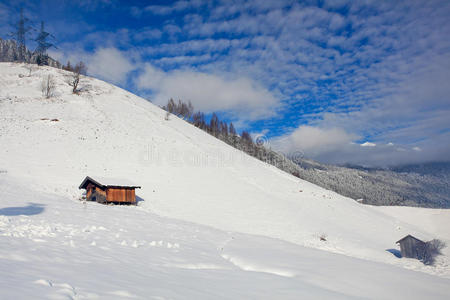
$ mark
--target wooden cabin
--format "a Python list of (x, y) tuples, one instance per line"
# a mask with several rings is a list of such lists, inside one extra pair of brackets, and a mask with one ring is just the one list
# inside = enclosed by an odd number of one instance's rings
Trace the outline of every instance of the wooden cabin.
[(94, 178), (87, 176), (83, 181), (79, 187), (79, 189), (86, 189), (86, 200), (91, 201), (95, 201), (99, 203), (132, 204), (136, 204), (136, 200), (135, 189), (141, 187), (132, 184), (123, 180), (106, 179)]
[(425, 253), (426, 243), (416, 238), (411, 235), (408, 235), (396, 242), (396, 244), (400, 244), (401, 253), (402, 257), (414, 258), (419, 259), (419, 260), (424, 258), (423, 257)]

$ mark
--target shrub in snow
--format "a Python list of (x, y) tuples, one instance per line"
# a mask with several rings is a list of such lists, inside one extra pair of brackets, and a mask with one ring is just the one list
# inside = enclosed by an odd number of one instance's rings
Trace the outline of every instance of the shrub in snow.
[(85, 75), (87, 71), (87, 67), (86, 66), (83, 62), (79, 62), (74, 68), (69, 71), (73, 72), (67, 80), (68, 84), (73, 87), (72, 88), (72, 92), (77, 95), (80, 91), (78, 88), (80, 82), (81, 76), (81, 75)]
[(436, 239), (433, 239), (433, 240), (426, 242), (425, 245), (422, 250), (423, 252), (421, 256), (421, 260), (424, 264), (428, 265), (432, 265), (435, 261), (436, 256), (437, 256), (441, 254), (441, 250), (446, 246), (444, 242), (440, 240)]
[(29, 77), (31, 77), (33, 71), (35, 71), (35, 66), (32, 64), (27, 64), (23, 67), (29, 71), (28, 76)]
[(44, 97), (48, 99), (49, 98), (53, 96), (56, 86), (55, 80), (54, 80), (52, 75), (48, 75), (44, 77), (41, 83), (41, 90)]

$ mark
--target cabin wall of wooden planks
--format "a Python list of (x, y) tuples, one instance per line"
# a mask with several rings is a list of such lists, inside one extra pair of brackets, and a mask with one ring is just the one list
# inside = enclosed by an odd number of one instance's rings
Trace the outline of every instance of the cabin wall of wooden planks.
[(109, 187), (106, 191), (106, 198), (108, 202), (119, 202), (130, 203), (134, 203), (136, 202), (135, 195), (135, 190), (132, 188), (113, 188)]
[(91, 195), (92, 195), (93, 191), (95, 191), (100, 194), (106, 197), (106, 191), (101, 189), (102, 188), (96, 187), (96, 186), (92, 184), (88, 184), (88, 186), (86, 188), (86, 199), (90, 199)]
[(400, 242), (401, 253), (402, 257), (414, 258), (418, 258), (418, 259), (422, 258), (423, 253), (425, 248), (425, 242), (420, 241), (413, 238), (406, 238)]

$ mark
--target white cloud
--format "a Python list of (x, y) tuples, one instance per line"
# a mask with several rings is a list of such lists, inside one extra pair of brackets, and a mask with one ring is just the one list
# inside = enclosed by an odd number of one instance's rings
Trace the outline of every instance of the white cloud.
[(338, 128), (328, 129), (303, 125), (292, 132), (283, 136), (274, 138), (270, 141), (274, 148), (288, 155), (299, 151), (304, 153), (305, 157), (317, 160), (322, 162), (336, 164), (345, 164), (350, 163), (370, 167), (385, 167), (406, 164), (442, 160), (448, 161), (448, 154), (450, 150), (450, 145), (447, 143), (450, 138), (450, 132), (444, 133), (434, 138), (432, 143), (426, 140), (413, 145), (398, 146), (391, 142), (384, 144), (378, 144), (367, 142), (360, 144), (352, 141), (360, 139), (357, 135)]
[(365, 147), (375, 147), (376, 145), (377, 144), (373, 143), (367, 141), (361, 144), (360, 145), (360, 146)]
[(299, 151), (303, 151), (307, 157), (315, 157), (331, 151), (335, 151), (350, 144), (357, 136), (349, 133), (339, 128), (321, 128), (304, 125), (302, 125), (292, 132), (286, 135), (273, 139), (272, 142), (276, 148), (287, 154)]
[(87, 66), (87, 73), (92, 76), (97, 77), (114, 84), (125, 85), (129, 73), (137, 68), (137, 65), (133, 61), (136, 56), (129, 52), (123, 52), (114, 47), (102, 48), (98, 48), (93, 52), (91, 53), (77, 47), (64, 46), (65, 51), (61, 51), (60, 49), (52, 50), (54, 49), (49, 50), (50, 56), (55, 58), (59, 61), (64, 63), (69, 60), (73, 66), (80, 61), (83, 61)]
[(161, 38), (162, 34), (162, 33), (159, 29), (149, 28), (143, 28), (145, 29), (135, 32), (133, 35), (134, 40), (141, 42), (148, 40), (152, 40)]
[(146, 7), (145, 7), (144, 11), (152, 13), (158, 15), (165, 15), (169, 14), (173, 12), (173, 10), (170, 6), (156, 5), (150, 5)]
[(180, 34), (182, 31), (180, 27), (176, 25), (172, 24), (168, 24), (163, 27), (163, 31), (167, 34), (172, 38), (178, 34)]
[(146, 64), (143, 73), (137, 78), (136, 83), (137, 87), (142, 90), (150, 90), (154, 93), (153, 101), (158, 104), (165, 104), (169, 98), (182, 99), (186, 101), (190, 100), (196, 109), (206, 112), (221, 111), (227, 111), (246, 120), (255, 120), (269, 117), (274, 115), (278, 100), (266, 89), (250, 79), (245, 77), (227, 78), (221, 76), (188, 70), (178, 70), (170, 72), (165, 72), (149, 64)]
[(135, 68), (135, 66), (125, 54), (115, 48), (98, 48), (88, 59), (88, 70), (89, 74), (93, 75), (111, 82), (121, 84), (119, 83), (124, 83), (127, 78), (127, 74)]
[(143, 11), (149, 12), (156, 15), (167, 15), (172, 13), (181, 11), (186, 10), (190, 8), (197, 7), (203, 4), (202, 1), (194, 0), (187, 1), (181, 0), (174, 3), (173, 2), (170, 6), (160, 5), (150, 5), (145, 7)]

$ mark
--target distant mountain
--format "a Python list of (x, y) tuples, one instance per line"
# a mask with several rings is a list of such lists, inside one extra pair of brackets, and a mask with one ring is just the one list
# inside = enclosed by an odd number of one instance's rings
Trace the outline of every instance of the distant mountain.
[(376, 205), (413, 206), (435, 208), (450, 208), (450, 162), (437, 162), (422, 164), (401, 166), (389, 169), (373, 168), (367, 168), (360, 166), (342, 166), (323, 164), (316, 161), (302, 158), (288, 158), (272, 149), (260, 148), (257, 152), (240, 147), (238, 143), (235, 147), (259, 159), (295, 176), (358, 201), (365, 204)]
[[(19, 54), (15, 40), (4, 40), (0, 38), (0, 62), (14, 62), (18, 61)], [(28, 50), (27, 50), (25, 55), (25, 59), (27, 63), (37, 64), (38, 55)], [(48, 65), (52, 67), (61, 68), (62, 64), (50, 57), (48, 57)]]
[(425, 175), (446, 175), (450, 174), (450, 162), (429, 162), (429, 163), (405, 165), (394, 167), (389, 170), (396, 172), (404, 173), (406, 172), (411, 173), (411, 172), (420, 174)]
[(318, 185), (359, 201), (363, 203), (375, 205), (389, 205), (412, 206), (439, 208), (450, 208), (450, 162), (436, 162), (421, 164), (405, 165), (388, 169), (373, 169), (356, 166), (338, 166), (322, 164), (311, 160), (301, 159), (297, 164), (298, 168), (296, 172), (299, 177)]

